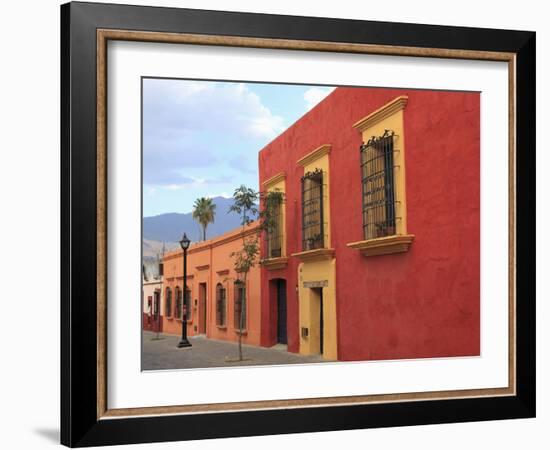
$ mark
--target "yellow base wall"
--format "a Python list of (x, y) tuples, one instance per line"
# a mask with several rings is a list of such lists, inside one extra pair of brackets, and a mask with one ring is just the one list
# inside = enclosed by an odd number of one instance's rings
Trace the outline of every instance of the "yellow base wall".
[[(299, 297), (300, 353), (305, 355), (320, 354), (320, 296), (317, 290), (309, 286), (313, 286), (322, 288), (323, 302), (323, 327), (324, 331), (323, 346), (323, 359), (337, 360), (337, 332), (335, 278), (335, 259), (308, 262), (300, 264), (298, 268), (299, 289), (298, 293)], [(302, 333), (302, 328), (308, 328), (308, 336), (304, 337)]]

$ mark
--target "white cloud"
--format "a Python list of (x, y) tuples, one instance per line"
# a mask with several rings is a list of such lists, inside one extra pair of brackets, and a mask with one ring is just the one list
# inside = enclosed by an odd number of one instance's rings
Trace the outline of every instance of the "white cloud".
[(202, 82), (179, 80), (147, 80), (144, 98), (148, 121), (147, 126), (158, 132), (164, 130), (164, 135), (174, 139), (174, 133), (194, 132), (202, 130), (213, 130), (226, 131), (248, 137), (265, 138), (272, 138), (284, 130), (284, 122), (283, 118), (273, 114), (261, 101), (260, 97), (249, 89), (245, 83), (228, 83)]
[(304, 93), (304, 99), (306, 103), (306, 111), (310, 110), (314, 107), (332, 92), (336, 88), (332, 87), (313, 87), (309, 89)]
[(270, 115), (268, 116), (259, 116), (252, 119), (250, 125), (250, 132), (255, 135), (259, 137), (263, 137), (272, 138), (281, 133), (284, 129), (283, 119), (277, 116)]
[(177, 190), (182, 189), (187, 186), (184, 184), (169, 184), (165, 186), (164, 187), (168, 190)]
[[(144, 183), (170, 190), (179, 190), (189, 187), (197, 187), (200, 183), (204, 189), (212, 177), (219, 178), (219, 174), (227, 171), (227, 162), (253, 148), (256, 152), (285, 129), (285, 120), (274, 113), (262, 102), (261, 98), (244, 83), (233, 83), (179, 80), (145, 79), (143, 95), (144, 131), (143, 149)], [(213, 175), (202, 181), (190, 175), (204, 172), (208, 169)]]
[(284, 129), (284, 122), (283, 118), (272, 114), (268, 107), (263, 105), (259, 96), (248, 90), (245, 84), (240, 84), (239, 94), (243, 97), (242, 101), (243, 105), (248, 109), (248, 115), (244, 117), (248, 124), (249, 132), (258, 137), (272, 138), (281, 133)]

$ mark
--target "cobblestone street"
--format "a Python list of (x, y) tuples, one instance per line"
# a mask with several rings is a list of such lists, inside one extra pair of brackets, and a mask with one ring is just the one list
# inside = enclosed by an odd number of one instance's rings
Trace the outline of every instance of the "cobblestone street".
[(193, 347), (180, 349), (176, 347), (180, 337), (173, 335), (160, 334), (160, 338), (156, 340), (156, 333), (144, 331), (143, 336), (142, 359), (142, 370), (180, 369), (188, 368), (224, 367), (263, 365), (318, 363), (325, 361), (319, 355), (305, 356), (294, 353), (286, 352), (286, 346), (279, 345), (269, 348), (243, 345), (243, 355), (244, 361), (235, 361), (238, 356), (238, 343), (208, 339), (203, 336), (196, 336), (188, 338)]

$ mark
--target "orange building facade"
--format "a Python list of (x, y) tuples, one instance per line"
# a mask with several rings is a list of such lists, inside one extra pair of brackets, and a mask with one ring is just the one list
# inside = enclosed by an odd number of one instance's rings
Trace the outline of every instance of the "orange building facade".
[(237, 341), (240, 333), (240, 307), (245, 309), (242, 330), (244, 344), (260, 345), (260, 324), (261, 312), (260, 289), (260, 269), (258, 265), (250, 269), (246, 282), (246, 299), (244, 299), (243, 276), (235, 271), (232, 253), (241, 249), (244, 237), (249, 237), (258, 233), (258, 223), (254, 222), (244, 230), (239, 228), (210, 240), (194, 243), (187, 252), (187, 296), (183, 296), (183, 251), (179, 250), (165, 254), (163, 261), (163, 290), (161, 310), (162, 320), (162, 332), (170, 334), (181, 334), (183, 310), (187, 313), (187, 336), (204, 335), (209, 338), (222, 340)]

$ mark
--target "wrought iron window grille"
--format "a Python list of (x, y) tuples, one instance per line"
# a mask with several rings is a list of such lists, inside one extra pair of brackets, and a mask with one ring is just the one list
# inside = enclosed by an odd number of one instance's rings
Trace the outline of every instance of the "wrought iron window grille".
[(284, 203), (284, 198), (282, 198), (279, 203), (271, 206), (271, 218), (270, 220), (272, 224), (266, 231), (266, 240), (267, 244), (266, 249), (266, 258), (276, 258), (282, 256), (283, 236), (283, 225), (282, 221), (283, 217), (282, 210)]
[(219, 282), (216, 288), (216, 324), (219, 326), (226, 326), (226, 290)]
[[(239, 280), (235, 282), (234, 319), (234, 328), (239, 330), (242, 326), (242, 329), (246, 329), (246, 300), (245, 296), (244, 283)], [(241, 313), (242, 315), (242, 323), (241, 325)]]
[(362, 187), (362, 211), (364, 239), (372, 239), (396, 234), (396, 225), (400, 218), (397, 213), (399, 201), (396, 196), (395, 181), (395, 172), (396, 168), (394, 155), (396, 151), (395, 146), (396, 134), (390, 130), (385, 130), (382, 136), (373, 136), (365, 143), (360, 146)]
[(325, 247), (325, 237), (324, 232), (325, 228), (323, 203), (326, 187), (324, 184), (324, 175), (322, 169), (314, 169), (316, 170), (305, 173), (301, 179), (302, 187), (302, 250), (306, 251)]
[(165, 316), (167, 317), (171, 317), (172, 315), (172, 292), (170, 288), (166, 288), (165, 310)]
[(183, 309), (183, 297), (181, 288), (178, 287), (180, 286), (176, 286), (175, 291), (176, 302), (175, 309), (175, 317), (179, 319), (182, 319)]
[(189, 321), (192, 317), (191, 297), (191, 289), (187, 288), (184, 301), (185, 302), (186, 318)]

